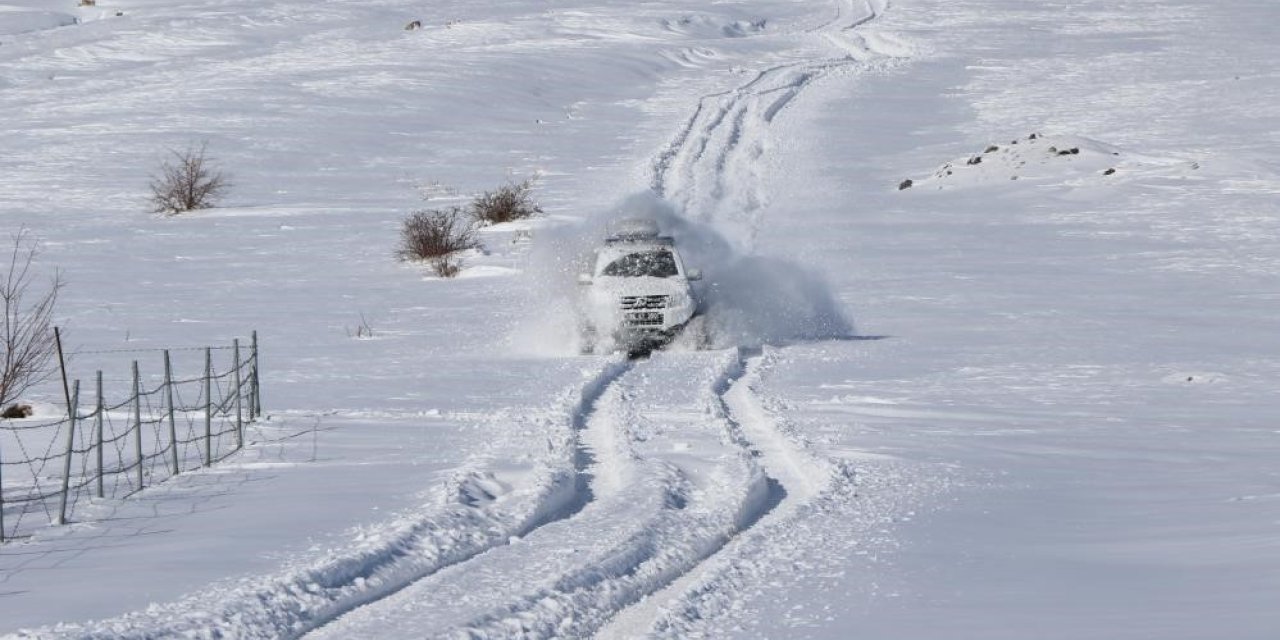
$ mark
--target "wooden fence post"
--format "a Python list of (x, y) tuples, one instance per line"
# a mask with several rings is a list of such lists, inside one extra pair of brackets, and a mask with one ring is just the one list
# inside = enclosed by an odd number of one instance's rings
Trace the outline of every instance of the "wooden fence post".
[(71, 395), (68, 385), (68, 378), (66, 370), (61, 338), (60, 328), (55, 326), (54, 333), (55, 343), (61, 377), (62, 385), (64, 389), (64, 397), (70, 414)]
[(250, 415), (251, 419), (255, 419), (261, 416), (261, 402), (259, 368), (259, 355), (258, 332), (253, 329), (252, 334), (251, 367), (251, 411)]
[(141, 409), (141, 384), (138, 363), (135, 359), (132, 364), (133, 382), (133, 427), (136, 431), (135, 436), (135, 453), (137, 461), (137, 470), (136, 475), (138, 492), (142, 490), (144, 478), (143, 468), (144, 464), (142, 440)]
[(205, 347), (204, 394), (206, 400), (205, 407), (205, 428), (204, 432), (205, 448), (205, 466), (211, 466), (214, 458), (212, 448), (212, 417), (214, 406), (214, 401), (212, 397), (212, 361), (211, 348)]
[(244, 447), (243, 420), (241, 390), (242, 381), (240, 367), (240, 349), (238, 338), (233, 340), (233, 358), (234, 362), (233, 375), (233, 381), (235, 393), (236, 429), (238, 436), (238, 442), (237, 449)]
[(58, 516), (54, 524), (61, 525), (67, 522), (67, 508), (75, 433), (78, 408), (80, 383), (77, 379), (73, 385), (68, 406), (69, 411), (68, 418), (68, 433), (66, 446)]
[(173, 399), (173, 379), (170, 352), (167, 348), (163, 352), (167, 413), (171, 451), (171, 464), (172, 476), (180, 474), (178, 444), (176, 436), (175, 415), (175, 409)]
[(96, 492), (98, 498), (104, 498), (104, 484), (103, 480), (104, 470), (104, 436), (103, 432), (105, 416), (105, 403), (103, 389), (103, 373), (99, 369), (96, 373), (96, 392), (97, 398), (95, 411), (96, 415), (95, 434), (96, 457), (97, 465)]
[(0, 544), (2, 544), (5, 540), (4, 508), (3, 487), (3, 453), (1, 448), (0, 450)]

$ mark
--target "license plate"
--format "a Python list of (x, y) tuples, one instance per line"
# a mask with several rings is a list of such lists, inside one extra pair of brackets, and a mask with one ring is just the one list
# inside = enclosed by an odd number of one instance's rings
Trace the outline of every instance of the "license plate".
[(637, 312), (635, 313), (628, 314), (629, 321), (633, 323), (654, 324), (661, 324), (663, 320), (662, 312)]

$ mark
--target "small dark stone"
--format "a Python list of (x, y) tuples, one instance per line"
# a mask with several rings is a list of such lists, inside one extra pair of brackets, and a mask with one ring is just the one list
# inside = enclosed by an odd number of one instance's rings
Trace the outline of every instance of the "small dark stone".
[(1070, 149), (1069, 148), (1069, 153), (1073, 155), (1077, 155), (1081, 152), (1080, 151), (1078, 147), (1074, 147)]
[(1057, 155), (1060, 156), (1072, 155), (1072, 151), (1070, 150), (1061, 150), (1057, 152)]
[(1059, 150), (1055, 146), (1051, 146), (1048, 150), (1049, 153), (1057, 153), (1058, 151)]
[(898, 186), (898, 190), (904, 190), (913, 187), (913, 180), (907, 179), (901, 182)]
[(974, 156), (969, 159), (966, 164), (969, 165), (977, 165), (982, 162), (982, 158), (979, 156)]
[(1117, 172), (1115, 168), (1109, 168), (1103, 172), (1103, 175), (1111, 175)]
[(1036, 140), (1038, 138), (1038, 134), (1034, 133), (1031, 133), (1028, 139), (1032, 140)]
[(996, 151), (1000, 148), (999, 147), (995, 145), (990, 145), (985, 149), (984, 153), (991, 153)]

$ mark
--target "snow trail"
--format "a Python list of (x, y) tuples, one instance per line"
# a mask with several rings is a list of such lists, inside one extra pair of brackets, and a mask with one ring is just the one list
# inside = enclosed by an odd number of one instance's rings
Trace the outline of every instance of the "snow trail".
[[(757, 355), (745, 359), (740, 355), (731, 378), (725, 380), (719, 395), (726, 418), (729, 437), (761, 466), (770, 495), (747, 526), (743, 526), (718, 554), (697, 565), (665, 587), (615, 616), (599, 633), (602, 638), (629, 638), (647, 635), (670, 626), (672, 611), (693, 619), (700, 615), (697, 601), (705, 591), (720, 586), (726, 573), (738, 563), (744, 546), (743, 537), (751, 537), (757, 553), (766, 552), (771, 534), (756, 533), (760, 530), (786, 529), (785, 522), (823, 493), (838, 493), (851, 486), (854, 476), (852, 470), (814, 455), (801, 443), (787, 436), (780, 430), (777, 419), (766, 411), (754, 387), (759, 383), (765, 356)], [(724, 560), (718, 566), (708, 567), (716, 559)]]
[[(805, 32), (820, 36), (844, 54), (839, 57), (785, 63), (766, 69), (738, 88), (704, 96), (675, 138), (654, 160), (651, 190), (672, 202), (687, 216), (715, 227), (748, 252), (754, 251), (769, 199), (762, 187), (771, 124), (811, 83), (836, 69), (865, 64), (903, 54), (891, 38), (861, 36), (856, 30), (878, 18), (888, 7), (888, 0), (864, 0), (860, 9), (853, 0), (839, 0), (834, 18)], [(806, 510), (819, 510), (853, 495), (857, 476), (849, 464), (813, 455), (800, 440), (785, 433), (754, 390), (769, 359), (764, 353), (745, 360), (740, 352), (734, 371), (717, 391), (731, 441), (759, 463), (770, 497), (717, 553), (701, 560), (664, 588), (616, 615), (598, 634), (604, 638), (629, 638), (642, 636), (681, 637), (689, 622), (724, 612), (743, 574), (760, 574), (759, 566), (778, 554), (775, 545), (794, 543), (791, 523)]]
[(618, 377), (601, 396), (581, 435), (591, 459), (591, 502), (573, 516), (536, 529), (526, 537), (423, 580), (393, 596), (352, 613), (315, 633), (313, 637), (360, 637), (375, 633), (382, 637), (454, 636), (472, 638), (539, 637), (582, 637), (593, 633), (618, 611), (679, 578), (773, 508), (780, 496), (774, 483), (763, 472), (727, 411), (724, 395), (743, 368), (737, 350), (691, 354), (657, 354)]
[(754, 248), (763, 210), (768, 204), (768, 197), (760, 185), (769, 143), (768, 130), (771, 123), (808, 85), (832, 71), (902, 54), (879, 38), (864, 38), (853, 30), (874, 21), (888, 8), (888, 0), (867, 0), (860, 10), (852, 0), (839, 0), (835, 17), (821, 25), (807, 30), (835, 46), (845, 55), (779, 64), (759, 72), (752, 80), (734, 89), (702, 96), (693, 114), (669, 144), (654, 160), (650, 189), (673, 202), (691, 218), (713, 223), (747, 250)]

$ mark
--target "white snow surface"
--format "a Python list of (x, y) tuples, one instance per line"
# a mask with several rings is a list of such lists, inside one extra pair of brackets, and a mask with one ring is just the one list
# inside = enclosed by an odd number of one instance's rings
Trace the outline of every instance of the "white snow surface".
[[(102, 368), (117, 386), (144, 349), (206, 346), (260, 331), (266, 414), (240, 455), (121, 500), (98, 500), (74, 522), (0, 545), (0, 636), (19, 638), (554, 638), (1280, 638), (1280, 167), (1274, 151), (1280, 143), (1280, 5), (1270, 1), (732, 0), (717, 2), (258, 0), (0, 0), (0, 231), (27, 228), (43, 242), (39, 270), (60, 269), (69, 283), (58, 306), (76, 378)], [(645, 359), (575, 355), (574, 275), (608, 220), (639, 214), (657, 217), (707, 279), (712, 349), (676, 348)], [(483, 229), (457, 280), (394, 259), (400, 220), (414, 209), (462, 204), (470, 194), (532, 176), (545, 216)], [(203, 144), (235, 184), (223, 206), (171, 218), (147, 212), (147, 183), (168, 150)], [(43, 417), (57, 416), (61, 388), (48, 384), (29, 398)], [(20, 454), (0, 437), (5, 461)]]

